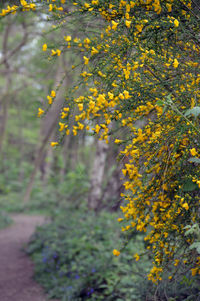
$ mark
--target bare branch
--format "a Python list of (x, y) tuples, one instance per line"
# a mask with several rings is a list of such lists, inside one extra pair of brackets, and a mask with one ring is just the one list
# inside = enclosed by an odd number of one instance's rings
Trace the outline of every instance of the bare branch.
[[(0, 65), (5, 64), (7, 61), (9, 59), (17, 52), (26, 44), (28, 36), (28, 33), (26, 29), (26, 25), (24, 21), (22, 24), (24, 30), (24, 34), (22, 39), (20, 43), (11, 51), (7, 55), (5, 54), (3, 58), (0, 62)], [(5, 40), (5, 47), (7, 47), (7, 43)]]

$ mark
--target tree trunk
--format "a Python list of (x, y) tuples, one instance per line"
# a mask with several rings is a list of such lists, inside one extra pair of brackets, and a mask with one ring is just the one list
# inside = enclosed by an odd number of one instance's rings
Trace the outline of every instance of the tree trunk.
[(71, 136), (69, 135), (64, 137), (64, 142), (62, 154), (63, 158), (63, 164), (60, 171), (61, 181), (63, 181), (67, 170), (67, 165), (69, 152), (69, 148), (70, 140)]
[(122, 164), (118, 164), (116, 168), (113, 172), (107, 184), (102, 197), (103, 201), (107, 204), (105, 206), (112, 210), (117, 210), (119, 207), (121, 203), (121, 193), (123, 193), (124, 189), (124, 187), (122, 179), (122, 174), (121, 170), (122, 168)]
[[(41, 166), (42, 160), (45, 160), (45, 154), (44, 152), (47, 146), (47, 145), (51, 138), (58, 122), (61, 109), (65, 100), (64, 96), (63, 98), (63, 93), (61, 88), (60, 88), (57, 94), (56, 100), (55, 100), (47, 114), (42, 124), (41, 133), (42, 137), (44, 137), (38, 150), (35, 159), (34, 168), (30, 177), (30, 178), (25, 194), (24, 199), (24, 203), (28, 202), (33, 188), (35, 177), (40, 166)], [(63, 69), (62, 62), (59, 58), (58, 65), (58, 70), (56, 76), (55, 85), (59, 85), (61, 80), (62, 80), (63, 74)], [(50, 147), (49, 144), (48, 147)]]
[(2, 106), (2, 113), (0, 118), (1, 122), (0, 131), (0, 158), (2, 152), (3, 144), (5, 136), (7, 122), (8, 116), (8, 110), (10, 97), (9, 93), (11, 85), (11, 77), (10, 66), (7, 59), (8, 53), (8, 42), (9, 34), (12, 26), (13, 25), (9, 22), (6, 28), (5, 33), (3, 38), (2, 49), (2, 54), (3, 64), (5, 68), (6, 80), (5, 89), (2, 94), (1, 104), (0, 105), (0, 110)]
[(104, 175), (104, 169), (105, 171), (107, 153), (108, 149), (108, 145), (105, 141), (99, 140), (97, 140), (96, 148), (96, 152), (93, 165), (91, 177), (91, 184), (90, 191), (88, 199), (88, 204), (89, 208), (96, 210), (100, 207), (101, 200), (102, 194), (102, 187)]
[(31, 174), (31, 175), (25, 194), (24, 199), (24, 203), (28, 202), (30, 198), (31, 193), (33, 188), (35, 177), (37, 173), (39, 166), (40, 166), (43, 155), (44, 150), (54, 129), (57, 123), (57, 119), (59, 115), (57, 116), (55, 116), (54, 122), (52, 122), (51, 126), (49, 129), (49, 130), (44, 138), (40, 147), (37, 153), (34, 164), (34, 168)]

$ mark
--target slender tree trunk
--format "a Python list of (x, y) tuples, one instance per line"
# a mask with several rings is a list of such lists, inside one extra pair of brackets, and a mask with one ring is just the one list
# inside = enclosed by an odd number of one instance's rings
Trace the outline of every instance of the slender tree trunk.
[(54, 122), (52, 122), (51, 126), (49, 129), (49, 130), (44, 138), (40, 147), (37, 153), (36, 158), (34, 164), (34, 168), (31, 174), (31, 175), (26, 191), (24, 198), (24, 203), (28, 202), (30, 198), (31, 193), (33, 188), (35, 177), (37, 173), (39, 166), (40, 166), (43, 155), (44, 150), (48, 141), (49, 141), (49, 137), (50, 137), (57, 123), (57, 119), (59, 115), (57, 116), (55, 116)]
[[(42, 129), (41, 131), (43, 139), (35, 157), (34, 168), (31, 174), (30, 178), (25, 194), (24, 199), (24, 203), (28, 202), (30, 198), (34, 183), (35, 179), (35, 177), (40, 166), (41, 166), (42, 160), (45, 160), (44, 156), (45, 158), (44, 152), (46, 147), (52, 136), (58, 122), (60, 111), (63, 105), (65, 98), (64, 100), (62, 89), (60, 88), (57, 94), (56, 99), (52, 105), (47, 115), (42, 124)], [(58, 62), (58, 69), (55, 82), (58, 85), (62, 79), (63, 75), (62, 61), (60, 59)]]
[(5, 90), (3, 91), (1, 100), (0, 105), (0, 109), (2, 108), (1, 120), (0, 133), (0, 158), (2, 154), (2, 152), (3, 144), (5, 136), (6, 130), (7, 121), (8, 117), (8, 110), (10, 97), (9, 93), (11, 86), (11, 77), (10, 66), (7, 59), (8, 53), (8, 41), (9, 35), (11, 28), (12, 24), (9, 22), (6, 28), (5, 33), (3, 38), (2, 51), (3, 64), (5, 68), (6, 79)]
[(88, 204), (89, 208), (96, 210), (100, 207), (101, 200), (102, 194), (102, 188), (104, 173), (108, 148), (108, 144), (104, 141), (100, 140), (97, 140), (96, 147), (96, 154), (94, 160), (91, 177), (91, 184), (90, 191), (88, 199)]
[[(8, 94), (4, 94), (2, 102), (2, 115), (1, 119), (0, 136), (0, 157), (2, 156), (2, 152), (3, 146), (6, 130), (7, 123), (8, 117), (8, 110), (10, 99), (10, 95), (8, 93), (9, 88), (8, 88), (7, 93)], [(7, 80), (8, 86), (11, 84), (11, 79), (9, 74)]]
[(77, 166), (78, 156), (78, 146), (79, 148), (78, 144), (77, 137), (72, 136), (70, 140), (70, 145), (69, 150), (70, 148), (69, 163), (69, 167), (71, 170), (75, 170), (76, 166)]
[[(47, 182), (49, 177), (50, 177), (52, 165), (53, 163), (53, 159), (54, 153), (52, 147), (51, 147), (48, 145), (45, 149), (42, 156), (41, 160), (40, 169), (41, 175), (41, 179), (44, 185), (46, 185)], [(54, 141), (55, 139), (55, 129), (49, 139), (49, 140)]]
[(103, 194), (102, 198), (105, 202), (106, 203), (106, 207), (108, 207), (112, 210), (117, 210), (119, 207), (121, 203), (121, 194), (124, 190), (124, 184), (123, 186), (121, 167), (122, 169), (122, 164), (118, 164), (116, 168), (113, 172), (107, 184)]
[(71, 138), (69, 134), (68, 136), (65, 136), (64, 141), (63, 149), (62, 153), (63, 159), (63, 166), (62, 166), (60, 171), (61, 181), (63, 181), (67, 170), (67, 163), (69, 159), (68, 156), (69, 156), (69, 152), (70, 138)]
[(0, 117), (1, 121), (0, 132), (0, 156), (1, 158), (4, 140), (5, 136), (8, 117), (8, 111), (10, 99), (10, 92), (12, 84), (12, 72), (10, 66), (9, 60), (18, 52), (19, 52), (22, 47), (26, 44), (28, 36), (26, 25), (26, 24), (23, 19), (22, 23), (23, 31), (23, 36), (21, 40), (18, 45), (14, 48), (10, 50), (9, 47), (8, 42), (11, 30), (13, 29), (14, 22), (9, 19), (8, 17), (8, 21), (2, 43), (2, 56), (0, 62), (0, 67), (1, 65), (5, 67), (5, 69), (3, 73), (6, 78), (5, 90), (2, 92), (2, 96), (0, 102), (0, 110), (2, 107), (2, 117)]

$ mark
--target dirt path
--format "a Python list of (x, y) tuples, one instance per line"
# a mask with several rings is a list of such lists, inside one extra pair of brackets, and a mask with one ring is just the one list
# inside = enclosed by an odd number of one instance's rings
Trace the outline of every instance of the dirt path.
[(33, 278), (33, 264), (30, 260), (22, 250), (23, 246), (27, 243), (34, 230), (37, 225), (41, 225), (44, 221), (44, 218), (40, 216), (29, 216), (20, 214), (13, 217), (14, 223), (12, 226), (7, 228), (0, 231), (0, 301), (46, 301), (47, 299), (42, 289), (38, 284), (34, 282)]

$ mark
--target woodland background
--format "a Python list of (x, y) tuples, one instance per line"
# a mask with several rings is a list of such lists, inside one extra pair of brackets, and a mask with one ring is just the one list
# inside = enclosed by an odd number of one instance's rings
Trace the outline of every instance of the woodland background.
[[(50, 60), (42, 48), (46, 42), (51, 47), (58, 45), (64, 34), (62, 27), (54, 31), (54, 21), (49, 19), (42, 13), (16, 13), (0, 20), (0, 136), (0, 203), (1, 209), (0, 226), (4, 227), (12, 222), (9, 213), (18, 212), (38, 213), (50, 217), (51, 223), (39, 229), (35, 234), (27, 250), (36, 263), (36, 278), (46, 289), (50, 297), (60, 298), (64, 300), (156, 300), (195, 300), (199, 293), (199, 276), (192, 277), (190, 271), (170, 283), (167, 270), (162, 281), (157, 285), (148, 281), (146, 274), (151, 267), (152, 257), (145, 252), (144, 234), (134, 231), (124, 234), (118, 221), (122, 214), (120, 208), (123, 203), (121, 196), (124, 190), (122, 168), (127, 163), (126, 158), (116, 159), (120, 149), (114, 142), (115, 133), (108, 143), (98, 140), (94, 135), (83, 130), (75, 137), (73, 133), (61, 139), (59, 147), (52, 148), (50, 142), (60, 140), (59, 124), (60, 111), (65, 101), (65, 92), (69, 93), (76, 84), (82, 69), (82, 57), (72, 51), (63, 53), (56, 61)], [(38, 107), (45, 107), (47, 94), (60, 84), (55, 102), (42, 119), (37, 118)], [(86, 26), (84, 19), (80, 18), (65, 25), (65, 31), (81, 36), (80, 29)], [(118, 257), (114, 257), (112, 251), (116, 248), (125, 251)], [(126, 137), (126, 130), (121, 130), (117, 137)], [(138, 260), (137, 254), (143, 254), (142, 261)], [(79, 66), (72, 71), (71, 65)], [(78, 113), (74, 110), (74, 116)]]

